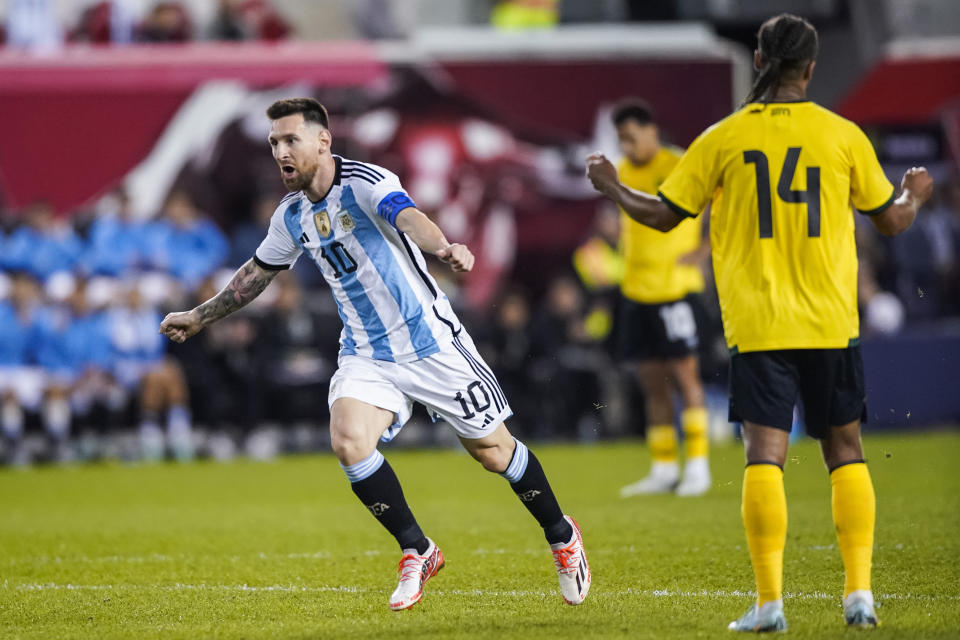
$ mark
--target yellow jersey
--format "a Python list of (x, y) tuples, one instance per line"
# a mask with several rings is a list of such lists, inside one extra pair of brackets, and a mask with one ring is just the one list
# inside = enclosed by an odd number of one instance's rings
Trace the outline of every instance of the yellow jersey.
[(857, 263), (852, 207), (867, 215), (882, 212), (893, 200), (895, 191), (880, 165), (871, 143), (857, 125), (810, 101), (749, 104), (706, 130), (697, 138), (660, 189), (660, 197), (678, 214), (695, 217), (712, 197), (710, 231), (714, 268), (727, 345), (733, 352), (818, 348), (844, 348), (858, 340)]
[[(691, 292), (698, 292), (704, 289), (703, 275), (698, 265), (685, 265), (678, 262), (680, 257), (697, 249), (702, 241), (702, 221), (698, 218), (683, 221), (667, 234), (635, 222), (621, 210), (621, 243), (625, 264), (621, 290), (626, 298), (645, 304), (657, 304), (681, 299)], [(619, 180), (630, 188), (648, 193), (656, 193), (660, 186), (680, 160), (683, 150), (662, 146), (652, 160), (640, 167), (625, 159), (621, 160), (618, 166)]]

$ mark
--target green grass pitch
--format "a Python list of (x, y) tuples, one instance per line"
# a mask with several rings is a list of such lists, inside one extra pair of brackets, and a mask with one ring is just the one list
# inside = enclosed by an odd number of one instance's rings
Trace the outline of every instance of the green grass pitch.
[[(387, 607), (399, 554), (392, 540), (356, 500), (331, 456), (295, 457), (274, 462), (123, 467), (118, 465), (0, 472), (0, 638), (112, 638), (539, 637), (732, 638), (724, 626), (749, 606), (753, 583), (739, 515), (742, 451), (735, 443), (713, 450), (714, 489), (704, 498), (651, 497), (620, 500), (617, 488), (638, 478), (650, 458), (637, 442), (588, 446), (534, 446), (566, 511), (580, 521), (595, 579), (585, 605), (570, 608), (561, 602), (552, 562), (538, 527), (499, 477), (487, 473), (460, 451), (386, 451), (424, 528), (445, 550), (448, 566), (428, 584), (423, 601), (411, 611), (393, 613)], [(960, 638), (960, 432), (871, 435), (864, 440), (879, 498), (874, 581), (881, 627), (869, 635), (876, 638)], [(793, 445), (786, 478), (790, 522), (785, 562), (785, 606), (791, 637), (849, 638), (841, 616), (842, 569), (830, 519), (829, 484), (814, 441)]]

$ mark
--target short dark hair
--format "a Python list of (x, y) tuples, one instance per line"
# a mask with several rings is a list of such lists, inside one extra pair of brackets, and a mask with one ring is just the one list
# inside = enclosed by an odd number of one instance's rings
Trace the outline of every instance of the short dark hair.
[(612, 119), (615, 125), (619, 126), (629, 120), (632, 120), (641, 125), (645, 125), (656, 124), (655, 112), (650, 104), (644, 100), (636, 98), (631, 98), (620, 102), (615, 105), (612, 114)]
[(327, 110), (321, 103), (312, 98), (289, 98), (280, 100), (272, 104), (266, 111), (266, 115), (272, 120), (276, 120), (290, 115), (299, 114), (303, 115), (304, 121), (317, 123), (325, 128), (329, 128), (329, 119)]

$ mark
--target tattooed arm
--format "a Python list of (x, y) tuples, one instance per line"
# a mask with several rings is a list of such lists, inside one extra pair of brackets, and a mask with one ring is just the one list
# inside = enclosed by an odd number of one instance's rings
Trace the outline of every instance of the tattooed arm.
[(238, 310), (256, 298), (278, 274), (279, 270), (270, 270), (262, 268), (251, 257), (236, 273), (228, 285), (215, 296), (190, 311), (168, 314), (161, 323), (159, 332), (175, 342), (181, 343), (196, 334), (204, 327)]

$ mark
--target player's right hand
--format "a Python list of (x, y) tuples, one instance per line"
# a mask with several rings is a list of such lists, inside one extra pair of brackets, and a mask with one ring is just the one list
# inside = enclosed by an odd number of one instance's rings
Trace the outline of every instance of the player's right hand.
[(467, 246), (459, 243), (453, 243), (442, 249), (438, 250), (435, 254), (440, 260), (450, 265), (451, 269), (456, 272), (467, 272), (471, 270), (474, 264), (475, 260), (474, 256)]
[(588, 156), (586, 166), (586, 175), (596, 190), (603, 192), (605, 188), (614, 185), (618, 182), (618, 176), (616, 167), (601, 152), (594, 152)]
[(918, 202), (918, 206), (927, 201), (932, 195), (934, 182), (925, 167), (913, 167), (905, 173), (901, 183), (901, 187), (902, 191), (908, 191)]
[(185, 312), (177, 312), (168, 314), (160, 324), (159, 333), (165, 335), (171, 340), (178, 343), (182, 343), (187, 339), (199, 332), (202, 328), (202, 324), (196, 312), (192, 310)]

